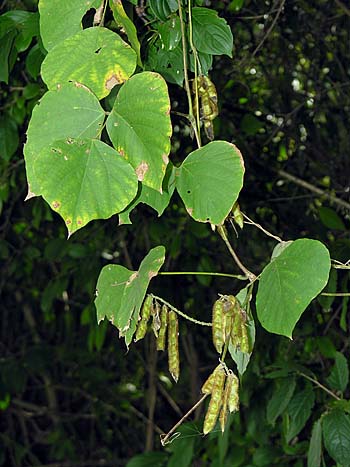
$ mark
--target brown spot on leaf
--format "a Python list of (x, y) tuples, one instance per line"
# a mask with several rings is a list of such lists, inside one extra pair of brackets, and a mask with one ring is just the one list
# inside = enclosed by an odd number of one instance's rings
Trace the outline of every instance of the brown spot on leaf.
[(53, 201), (52, 204), (53, 209), (58, 209), (60, 206), (61, 205), (60, 202), (56, 201)]
[(165, 154), (163, 154), (162, 157), (162, 159), (166, 166), (169, 162), (169, 157)]
[(77, 220), (77, 225), (82, 225), (82, 220), (80, 219)]
[(75, 81), (74, 83), (75, 87), (80, 88), (82, 88), (90, 92), (91, 94), (91, 90), (88, 87), (81, 83)]
[(157, 276), (157, 272), (153, 271), (149, 271), (148, 276), (148, 277), (150, 281), (153, 277)]
[(110, 76), (110, 77), (106, 79), (105, 84), (106, 89), (110, 90), (115, 86), (122, 83), (124, 81), (120, 73), (115, 73)]
[(245, 171), (244, 160), (242, 155), (239, 149), (232, 143), (227, 143), (230, 144), (234, 149), (235, 153), (239, 156), (241, 165), (243, 169), (243, 173)]
[(170, 107), (169, 107), (166, 112), (165, 114), (168, 116), (169, 116), (171, 111)]
[(28, 190), (27, 195), (24, 201), (27, 201), (32, 198), (37, 196), (36, 194), (31, 191), (30, 186), (28, 183)]
[(138, 180), (142, 182), (145, 176), (145, 175), (149, 168), (148, 164), (144, 161), (136, 168), (136, 170), (135, 171), (138, 178)]
[(134, 272), (130, 277), (128, 281), (125, 283), (128, 285), (130, 285), (132, 281), (133, 282), (138, 276), (138, 272)]
[(66, 221), (66, 225), (70, 225), (72, 223), (71, 219), (67, 219)]
[(189, 215), (192, 216), (193, 212), (193, 208), (188, 208), (186, 209)]

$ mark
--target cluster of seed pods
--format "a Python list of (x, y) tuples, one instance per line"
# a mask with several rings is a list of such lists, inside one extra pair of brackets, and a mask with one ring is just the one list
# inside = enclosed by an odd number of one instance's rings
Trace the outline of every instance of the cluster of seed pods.
[(227, 370), (225, 366), (220, 363), (211, 374), (205, 382), (200, 391), (204, 394), (210, 394), (211, 398), (209, 403), (204, 422), (203, 433), (206, 434), (213, 430), (219, 417), (220, 424), (222, 432), (224, 432), (227, 419), (228, 412), (232, 413), (239, 409), (239, 381), (236, 375), (231, 370)]
[(217, 352), (221, 354), (225, 344), (230, 341), (233, 346), (244, 352), (249, 353), (249, 344), (248, 333), (246, 323), (246, 314), (244, 310), (242, 310), (238, 301), (233, 295), (224, 295), (214, 303), (212, 313), (212, 330), (213, 342)]
[(177, 314), (171, 310), (164, 303), (161, 307), (157, 301), (155, 301), (152, 295), (147, 295), (142, 306), (135, 336), (135, 342), (145, 337), (148, 327), (148, 322), (152, 316), (152, 327), (156, 340), (157, 350), (164, 351), (167, 343), (168, 357), (168, 363), (169, 371), (175, 381), (178, 381), (180, 370), (179, 348), (178, 337), (179, 333), (178, 328), (178, 321)]

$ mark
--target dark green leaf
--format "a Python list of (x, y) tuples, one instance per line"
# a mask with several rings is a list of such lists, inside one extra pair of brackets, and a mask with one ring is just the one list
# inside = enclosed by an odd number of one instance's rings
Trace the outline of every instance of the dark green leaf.
[(243, 184), (244, 166), (243, 159), (239, 151), (234, 145), (224, 141), (214, 141), (190, 153), (177, 171), (176, 187), (184, 203), (189, 214), (196, 220), (200, 222), (209, 222), (216, 225), (222, 224), (231, 210), (233, 205), (237, 199)]
[(349, 467), (350, 463), (350, 416), (345, 414), (339, 410), (334, 410), (325, 416), (322, 421), (323, 433), (325, 447), (332, 458), (337, 462), (345, 467)]
[(167, 453), (163, 452), (147, 452), (134, 456), (126, 465), (126, 467), (163, 467), (168, 457)]
[(344, 392), (348, 384), (349, 380), (349, 368), (348, 363), (344, 355), (340, 352), (336, 352), (335, 359), (335, 363), (332, 369), (331, 373), (327, 379), (328, 384), (334, 389)]
[(290, 418), (289, 423), (288, 429), (286, 433), (286, 442), (288, 443), (302, 430), (305, 425), (311, 414), (311, 411), (315, 401), (315, 396), (313, 390), (309, 386), (301, 392), (296, 393), (289, 403), (287, 409)]
[(148, 3), (153, 13), (156, 17), (162, 21), (166, 21), (168, 17), (172, 12), (177, 11), (178, 7), (178, 3), (177, 0), (149, 0)]
[(181, 29), (180, 20), (178, 16), (176, 16), (161, 24), (158, 29), (160, 35), (161, 41), (166, 51), (172, 50), (176, 48), (181, 40)]
[(322, 443), (322, 430), (321, 419), (318, 419), (313, 426), (311, 438), (308, 452), (307, 463), (307, 467), (321, 467)]
[(0, 159), (9, 160), (15, 152), (18, 146), (19, 140), (16, 122), (9, 116), (5, 114), (4, 116), (0, 116)]
[(218, 17), (217, 12), (213, 10), (205, 8), (196, 7), (192, 9), (193, 29), (193, 39), (194, 45), (198, 51), (209, 54), (218, 55), (225, 54), (232, 58), (233, 40), (231, 30), (224, 19)]
[(272, 396), (268, 402), (267, 409), (267, 414), (266, 416), (268, 423), (274, 425), (276, 420), (284, 411), (288, 405), (293, 395), (296, 386), (296, 382), (294, 377), (287, 377), (277, 382)]
[(347, 230), (343, 221), (336, 212), (336, 211), (330, 208), (326, 207), (320, 207), (318, 211), (319, 212), (319, 216), (321, 221), (327, 228), (335, 230)]
[(9, 62), (9, 58), (16, 34), (16, 30), (11, 29), (0, 38), (1, 43), (0, 52), (0, 82), (2, 81), (8, 83), (9, 72), (11, 69), (11, 65)]
[(287, 336), (291, 338), (294, 327), (311, 300), (319, 294), (327, 283), (330, 269), (330, 259), (328, 249), (319, 241), (307, 239), (300, 239), (293, 242), (266, 266), (261, 274), (256, 301), (257, 313), (259, 320), (263, 327), (270, 332)]

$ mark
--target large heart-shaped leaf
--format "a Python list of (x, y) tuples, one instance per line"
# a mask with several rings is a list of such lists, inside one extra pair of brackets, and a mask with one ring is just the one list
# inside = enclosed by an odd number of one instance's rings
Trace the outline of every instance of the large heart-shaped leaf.
[(125, 336), (125, 340), (127, 347), (129, 345), (135, 332), (141, 306), (151, 279), (156, 276), (165, 259), (165, 249), (162, 245), (152, 249), (146, 256), (141, 263), (138, 271), (130, 271), (118, 265), (108, 265), (103, 268), (98, 279), (95, 304), (97, 311), (98, 322), (106, 316), (119, 330), (121, 336)]
[(46, 57), (42, 65), (42, 77), (50, 90), (58, 85), (70, 81), (76, 81), (89, 87), (96, 95), (100, 99), (108, 95), (111, 89), (116, 85), (122, 83), (130, 77), (136, 68), (136, 53), (119, 35), (103, 27), (93, 27), (81, 31), (55, 46)]
[(45, 48), (49, 51), (57, 44), (67, 38), (82, 30), (82, 18), (86, 12), (92, 8), (97, 8), (102, 4), (102, 0), (39, 0), (40, 24), (40, 33)]
[(34, 108), (27, 132), (27, 142), (24, 147), (24, 151), (26, 166), (28, 185), (28, 197), (41, 195), (39, 186), (33, 173), (33, 160), (42, 149), (54, 141), (62, 139), (81, 138), (93, 138), (97, 137), (101, 130), (105, 114), (97, 99), (89, 89), (76, 83), (68, 83), (60, 87), (56, 90), (47, 92)]
[(40, 192), (53, 209), (59, 213), (66, 223), (69, 235), (86, 225), (90, 221), (94, 219), (105, 219), (123, 210), (137, 194), (137, 179), (132, 167), (112, 148), (99, 140), (60, 140), (46, 147), (34, 158), (34, 173)]
[(170, 138), (172, 131), (170, 119), (170, 104), (166, 82), (159, 74), (151, 72), (144, 72), (134, 76), (123, 85), (118, 94), (112, 111), (107, 120), (107, 130), (114, 146), (135, 169), (139, 182), (161, 192), (162, 184), (168, 162), (168, 156), (170, 149)]
[(189, 214), (196, 220), (202, 222), (209, 222), (216, 225), (222, 224), (229, 213), (238, 197), (240, 191), (243, 185), (244, 165), (242, 156), (238, 149), (232, 144), (225, 141), (214, 141), (199, 149), (189, 154), (180, 167), (177, 172), (176, 187), (184, 203)]
[(330, 269), (330, 257), (327, 248), (319, 241), (307, 239), (299, 239), (290, 244), (266, 266), (261, 274), (256, 300), (257, 315), (262, 326), (270, 332), (287, 336), (291, 338), (293, 329), (302, 314), (313, 298), (319, 294), (327, 283)]
[(138, 195), (126, 209), (119, 214), (119, 225), (126, 224), (131, 224), (130, 215), (131, 212), (138, 204), (143, 203), (153, 208), (158, 213), (158, 217), (162, 215), (169, 203), (175, 188), (175, 169), (171, 163), (169, 163), (163, 183), (163, 192), (161, 193), (145, 185), (140, 183)]

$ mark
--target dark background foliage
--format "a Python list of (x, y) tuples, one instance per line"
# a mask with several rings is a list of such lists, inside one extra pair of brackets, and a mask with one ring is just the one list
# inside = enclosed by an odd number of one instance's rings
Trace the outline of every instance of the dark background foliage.
[[(231, 419), (231, 428), (223, 437), (217, 431), (205, 438), (201, 436), (203, 408), (197, 409), (194, 422), (184, 425), (182, 435), (167, 448), (161, 448), (158, 434), (166, 431), (198, 400), (200, 386), (215, 365), (216, 357), (208, 329), (180, 322), (181, 378), (176, 386), (169, 379), (166, 357), (157, 355), (150, 335), (127, 352), (115, 329), (107, 322), (97, 326), (93, 303), (96, 281), (101, 267), (112, 261), (135, 269), (150, 248), (163, 243), (167, 252), (165, 270), (203, 271), (208, 270), (238, 273), (222, 242), (206, 225), (193, 222), (176, 195), (160, 220), (151, 209), (141, 205), (131, 214), (133, 225), (118, 227), (117, 215), (106, 221), (94, 221), (67, 241), (64, 224), (40, 198), (24, 202), (27, 188), (22, 150), (31, 109), (46, 90), (39, 74), (42, 50), (36, 33), (23, 50), (14, 47), (14, 37), (2, 36), (0, 58), (9, 50), (10, 72), (8, 82), (0, 82), (0, 262), (1, 325), (0, 338), (0, 466), (124, 466), (134, 456), (145, 451), (158, 451), (133, 460), (130, 465), (304, 466), (313, 423), (333, 399), (317, 387), (311, 416), (302, 430), (288, 444), (285, 439), (288, 411), (273, 424), (267, 421), (266, 408), (273, 392), (281, 385), (278, 378), (298, 370), (300, 375), (290, 381), (301, 391), (311, 391), (311, 383), (300, 374), (306, 368), (324, 385), (334, 363), (335, 350), (349, 356), (347, 299), (322, 299), (314, 301), (298, 324), (293, 341), (268, 334), (258, 326), (256, 346), (247, 372), (242, 379), (241, 411)], [(218, 90), (220, 114), (215, 123), (216, 138), (234, 142), (240, 148), (246, 163), (245, 185), (240, 198), (241, 207), (246, 214), (285, 240), (303, 237), (319, 239), (329, 247), (332, 258), (344, 262), (350, 258), (349, 221), (349, 134), (350, 84), (349, 55), (350, 10), (342, 1), (234, 1), (204, 2), (228, 21), (234, 35), (234, 58), (216, 57), (210, 75)], [(210, 320), (210, 308), (217, 294), (240, 290), (240, 283), (231, 280), (186, 276), (155, 278), (151, 290), (199, 319)], [(275, 242), (247, 224), (235, 242), (240, 256), (255, 273), (268, 261)], [(173, 161), (180, 161), (192, 146), (186, 122), (174, 113)], [(14, 10), (37, 11), (36, 1), (2, 1), (1, 13)], [(174, 84), (169, 85), (173, 109), (186, 111), (185, 92)], [(339, 291), (347, 289), (348, 272), (339, 270), (330, 287)], [(140, 18), (134, 16), (141, 38), (148, 31)], [(325, 466), (333, 465), (325, 453)]]

